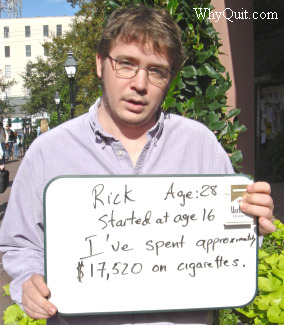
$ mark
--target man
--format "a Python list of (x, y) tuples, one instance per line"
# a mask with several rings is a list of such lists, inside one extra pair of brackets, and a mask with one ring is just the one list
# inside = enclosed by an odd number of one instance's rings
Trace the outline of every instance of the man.
[[(233, 170), (228, 157), (212, 133), (204, 126), (196, 122), (178, 116), (162, 113), (160, 107), (172, 79), (182, 65), (183, 55), (179, 29), (165, 11), (140, 6), (116, 11), (110, 17), (98, 47), (97, 64), (97, 74), (102, 80), (102, 98), (97, 100), (88, 113), (64, 124), (38, 138), (29, 149), (21, 165), (14, 183), (5, 217), (1, 229), (0, 243), (4, 252), (3, 261), (6, 270), (13, 278), (10, 288), (12, 298), (23, 307), (27, 314), (33, 318), (48, 318), (48, 324), (185, 324), (210, 324), (210, 313), (202, 311), (194, 312), (135, 314), (121, 315), (101, 315), (78, 317), (69, 317), (55, 316), (57, 309), (46, 297), (51, 293), (44, 282), (43, 239), (43, 207), (42, 200), (44, 188), (50, 179), (59, 175), (94, 174), (100, 175), (137, 174), (232, 174)], [(260, 232), (264, 234), (275, 230), (272, 220), (273, 205), (268, 183), (256, 183), (248, 187), (249, 193), (244, 200), (242, 210), (255, 216), (259, 216)]]
[(6, 124), (6, 132), (9, 145), (8, 152), (8, 157), (7, 159), (11, 158), (13, 155), (13, 145), (15, 141), (15, 135), (9, 124)]

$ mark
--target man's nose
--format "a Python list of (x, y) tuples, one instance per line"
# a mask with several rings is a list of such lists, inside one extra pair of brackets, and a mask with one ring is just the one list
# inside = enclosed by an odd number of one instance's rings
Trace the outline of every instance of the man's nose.
[(139, 67), (139, 69), (136, 75), (132, 79), (132, 87), (133, 87), (139, 91), (143, 91), (147, 90), (149, 81), (148, 80), (148, 73), (147, 69), (143, 67)]

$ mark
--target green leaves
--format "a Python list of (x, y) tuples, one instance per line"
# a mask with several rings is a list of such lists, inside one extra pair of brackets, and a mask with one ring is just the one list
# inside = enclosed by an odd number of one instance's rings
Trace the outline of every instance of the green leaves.
[(197, 72), (194, 66), (192, 65), (188, 66), (187, 66), (182, 69), (182, 73), (183, 77), (187, 78), (191, 78), (197, 75)]
[[(10, 106), (9, 100), (8, 98), (4, 99), (3, 100), (0, 96), (0, 116), (6, 115), (10, 115), (14, 110), (12, 106), (11, 104)], [(8, 82), (2, 73), (1, 69), (0, 71), (0, 92), (2, 92), (4, 93), (6, 89), (16, 84), (16, 82), (14, 79)]]
[(6, 296), (4, 295), (10, 296), (10, 289), (9, 291), (10, 284), (5, 285), (3, 286), (4, 292), (2, 296)]
[(242, 314), (248, 319), (252, 319), (255, 324), (264, 324), (268, 325), (277, 324), (284, 324), (284, 253), (283, 249), (284, 231), (284, 225), (278, 220), (274, 222), (277, 228), (276, 232), (265, 236), (263, 245), (259, 252), (259, 268), (258, 287), (259, 293), (255, 300), (247, 307), (237, 309), (238, 312)]
[(169, 12), (172, 15), (170, 16), (174, 16), (174, 14), (175, 14), (179, 4), (179, 1), (177, 0), (170, 0), (170, 2), (169, 0), (166, 8)]
[[(215, 133), (217, 138), (229, 155), (235, 170), (241, 168), (240, 164), (243, 158), (241, 151), (236, 149), (238, 134), (247, 130), (244, 126), (240, 125), (236, 117), (241, 113), (240, 109), (228, 109), (226, 104), (227, 98), (227, 92), (231, 86), (231, 81), (227, 73), (224, 76), (225, 70), (218, 57), (220, 44), (219, 36), (210, 22), (207, 18), (199, 19), (195, 9), (200, 7), (202, 12), (209, 12), (212, 7), (209, 0), (192, 0), (186, 1), (168, 0), (166, 8), (180, 26), (187, 58), (181, 73), (179, 82), (172, 88), (163, 104), (164, 110), (176, 113), (199, 121), (204, 124)], [(151, 1), (152, 5), (164, 7), (164, 1), (161, 0)]]
[(3, 321), (4, 319), (4, 324), (7, 324), (15, 322), (22, 318), (21, 317), (21, 316), (23, 312), (19, 306), (15, 304), (16, 305), (9, 306), (4, 312)]
[(264, 292), (273, 292), (277, 290), (280, 286), (281, 285), (281, 281), (274, 277), (267, 278), (263, 277), (259, 277), (258, 280), (258, 284), (259, 290), (263, 291)]
[(198, 53), (197, 54), (197, 61), (195, 61), (199, 64), (202, 64), (203, 63), (213, 55), (213, 52), (209, 50), (210, 51), (205, 51)]
[(43, 325), (47, 324), (45, 319), (37, 320), (32, 319), (26, 315), (22, 309), (16, 304), (14, 304), (10, 306), (4, 311), (3, 321), (4, 319), (4, 324), (11, 325)]

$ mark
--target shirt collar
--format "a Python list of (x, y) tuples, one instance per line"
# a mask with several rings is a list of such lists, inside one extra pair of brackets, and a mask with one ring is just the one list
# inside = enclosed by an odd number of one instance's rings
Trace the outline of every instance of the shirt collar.
[[(117, 141), (112, 135), (104, 131), (98, 119), (98, 110), (100, 106), (101, 102), (101, 98), (98, 98), (94, 104), (90, 107), (89, 112), (90, 125), (97, 138), (100, 142), (107, 138)], [(157, 139), (159, 138), (162, 132), (166, 115), (165, 117), (165, 112), (162, 111), (159, 118), (157, 122), (147, 133), (147, 138), (150, 139), (156, 138)]]

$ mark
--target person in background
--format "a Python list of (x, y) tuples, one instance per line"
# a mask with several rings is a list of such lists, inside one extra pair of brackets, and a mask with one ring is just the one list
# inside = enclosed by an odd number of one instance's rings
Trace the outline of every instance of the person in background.
[(3, 122), (1, 120), (0, 122), (0, 138), (2, 153), (1, 161), (0, 166), (0, 170), (3, 170), (5, 167), (5, 159), (6, 143), (6, 133), (3, 126)]
[(7, 140), (9, 144), (8, 151), (8, 159), (12, 159), (13, 153), (13, 146), (15, 139), (15, 135), (9, 124), (6, 124), (6, 140)]
[(14, 159), (18, 159), (19, 152), (18, 137), (18, 133), (16, 132), (14, 132), (15, 138), (13, 145), (14, 157)]
[(38, 127), (38, 136), (45, 132), (47, 132), (49, 130), (48, 121), (46, 119), (42, 119), (40, 123), (40, 127)]
[(19, 149), (19, 154), (22, 158), (23, 156), (23, 133), (21, 132), (19, 132), (17, 137), (17, 141)]

